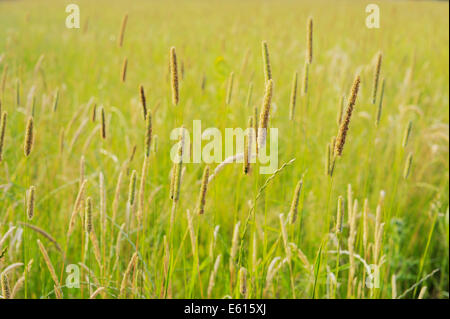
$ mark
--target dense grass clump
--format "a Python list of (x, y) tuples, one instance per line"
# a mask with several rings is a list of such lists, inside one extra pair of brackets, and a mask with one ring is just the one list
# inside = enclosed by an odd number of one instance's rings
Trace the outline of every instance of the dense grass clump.
[[(111, 1), (80, 0), (81, 28), (66, 29), (64, 8), (50, 0), (34, 1), (0, 1), (0, 298), (448, 298), (449, 274), (449, 93), (448, 2), (381, 2), (381, 29), (368, 29), (365, 25), (365, 1)], [(222, 155), (213, 163), (192, 163), (193, 120), (201, 120), (202, 129), (216, 127), (225, 137), (225, 128), (246, 128), (245, 146), (227, 159)], [(272, 128), (278, 128), (278, 165), (271, 174), (261, 174), (261, 162), (254, 159), (269, 149)], [(79, 281), (74, 285), (73, 268), (80, 271)], [(171, 134), (175, 128), (184, 128), (191, 133)]]

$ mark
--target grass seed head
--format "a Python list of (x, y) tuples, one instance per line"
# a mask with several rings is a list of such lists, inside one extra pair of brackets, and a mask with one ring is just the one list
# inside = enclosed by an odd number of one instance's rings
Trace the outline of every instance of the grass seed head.
[(292, 80), (291, 91), (290, 95), (289, 118), (292, 122), (293, 118), (294, 120), (296, 102), (297, 94), (297, 86), (298, 73), (296, 72), (294, 72), (293, 78)]
[(381, 119), (383, 102), (384, 97), (385, 83), (385, 78), (382, 78), (381, 83), (381, 89), (380, 96), (378, 104), (376, 119), (375, 125), (378, 127)]
[(146, 119), (146, 123), (145, 142), (145, 156), (148, 158), (150, 155), (151, 149), (152, 131), (152, 117), (150, 112), (148, 112)]
[(103, 140), (107, 139), (106, 138), (106, 119), (105, 110), (103, 106), (101, 109), (101, 135)]
[(136, 190), (137, 178), (137, 174), (136, 170), (133, 170), (131, 175), (129, 187), (128, 200), (128, 204), (131, 206), (133, 206), (135, 199)]
[(118, 46), (121, 47), (123, 46), (124, 38), (124, 36), (128, 19), (128, 14), (125, 14), (122, 20), (122, 21), (119, 34), (118, 41)]
[(2, 295), (4, 299), (10, 299), (11, 297), (11, 291), (8, 277), (6, 273), (2, 273), (1, 276), (1, 283)]
[(311, 17), (309, 17), (307, 23), (307, 48), (306, 53), (307, 61), (310, 65), (312, 63), (313, 59), (313, 18)]
[(253, 82), (250, 82), (249, 84), (246, 100), (246, 108), (250, 108), (251, 104), (251, 102), (253, 91)]
[(178, 74), (177, 59), (175, 47), (171, 47), (170, 52), (170, 69), (171, 77), (172, 97), (172, 104), (177, 105), (179, 101), (179, 89)]
[(405, 180), (406, 179), (409, 177), (411, 170), (413, 158), (413, 154), (411, 153), (409, 153), (406, 160), (403, 176)]
[(208, 184), (209, 174), (209, 166), (206, 166), (203, 173), (201, 186), (200, 191), (197, 208), (197, 213), (201, 215), (202, 214), (204, 213), (204, 209), (206, 201), (206, 196)]
[(121, 77), (121, 81), (124, 83), (126, 80), (127, 71), (128, 61), (127, 57), (125, 57), (123, 61), (122, 68)]
[(271, 105), (272, 101), (273, 89), (273, 80), (269, 79), (267, 83), (264, 96), (263, 103), (260, 115), (259, 125), (260, 133), (258, 144), (258, 148), (263, 147), (266, 138), (268, 125), (269, 121)]
[(381, 71), (382, 57), (383, 57), (382, 52), (379, 52), (377, 55), (376, 65), (375, 66), (373, 82), (372, 91), (372, 104), (375, 104), (376, 102), (377, 92), (379, 83), (380, 71)]
[(239, 287), (240, 293), (242, 296), (246, 296), (247, 290), (247, 270), (243, 267), (241, 267), (239, 271)]
[(26, 208), (27, 206), (26, 212), (27, 210), (27, 216), (29, 220), (33, 220), (32, 219), (34, 215), (35, 201), (35, 187), (33, 186), (31, 186), (27, 193), (27, 203)]
[(34, 124), (33, 117), (30, 117), (28, 120), (26, 128), (25, 138), (24, 149), (24, 153), (27, 158), (31, 153), (33, 147), (34, 139), (34, 135), (33, 126)]
[(402, 143), (402, 147), (405, 148), (407, 147), (410, 137), (412, 129), (412, 121), (409, 121), (404, 133), (404, 135)]
[(145, 92), (143, 85), (141, 85), (139, 86), (140, 100), (143, 112), (144, 118), (145, 120), (147, 117), (147, 106)]
[(265, 81), (266, 83), (270, 80), (272, 79), (271, 69), (269, 53), (267, 41), (263, 41), (262, 44), (262, 51), (264, 67), (264, 71)]
[(234, 72), (231, 72), (229, 76), (227, 84), (226, 101), (226, 105), (229, 105), (231, 102), (232, 95), (233, 89), (234, 76)]
[(336, 141), (335, 150), (334, 149), (335, 156), (341, 156), (344, 147), (349, 126), (351, 118), (356, 101), (359, 89), (360, 83), (360, 77), (361, 76), (357, 75), (353, 83), (347, 109), (340, 127)]
[(85, 230), (87, 233), (91, 233), (93, 229), (93, 218), (92, 209), (93, 211), (92, 204), (92, 199), (93, 198), (89, 197), (86, 199), (85, 208)]

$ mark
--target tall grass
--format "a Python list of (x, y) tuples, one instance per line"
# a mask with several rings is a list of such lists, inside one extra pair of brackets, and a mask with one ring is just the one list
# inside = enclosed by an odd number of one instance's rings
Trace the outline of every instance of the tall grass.
[[(430, 2), (382, 3), (383, 24), (380, 30), (367, 29), (363, 24), (364, 4), (354, 1), (328, 2), (335, 9), (327, 11), (314, 2), (278, 1), (259, 3), (230, 1), (213, 3), (199, 1), (139, 2), (80, 1), (83, 29), (67, 29), (61, 26), (61, 13), (52, 6), (53, 0), (46, 1), (46, 19), (42, 20), (42, 2), (0, 2), (0, 82), (0, 268), (2, 298), (441, 298), (448, 298), (449, 269), (448, 150), (448, 30), (439, 26), (448, 25), (448, 4)], [(202, 128), (249, 128), (242, 164), (190, 163), (182, 159), (193, 152), (183, 142), (192, 140), (192, 120), (202, 120)], [(250, 161), (270, 140), (269, 128), (278, 128), (279, 165), (271, 175), (260, 174), (262, 163)], [(177, 141), (169, 139), (172, 129), (184, 125), (191, 133)], [(71, 288), (70, 270), (80, 270), (79, 284)], [(170, 158), (172, 148), (180, 160), (173, 163)], [(103, 4), (111, 8), (99, 11)]]

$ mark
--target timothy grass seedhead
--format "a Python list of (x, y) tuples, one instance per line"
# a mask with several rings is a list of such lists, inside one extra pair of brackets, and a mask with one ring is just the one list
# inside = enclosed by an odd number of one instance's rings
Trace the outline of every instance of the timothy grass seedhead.
[(203, 173), (202, 180), (199, 197), (198, 199), (197, 212), (200, 215), (204, 213), (204, 209), (206, 201), (206, 196), (208, 184), (209, 174), (209, 166), (206, 166)]
[(179, 86), (178, 75), (177, 58), (176, 51), (175, 47), (171, 47), (170, 52), (170, 68), (171, 78), (172, 98), (172, 104), (177, 105), (179, 101)]
[(357, 75), (353, 83), (350, 96), (348, 103), (347, 109), (342, 122), (337, 136), (335, 148), (334, 152), (336, 156), (341, 156), (344, 147), (349, 126), (351, 118), (356, 101), (359, 89), (360, 83), (360, 77), (361, 76)]
[(33, 117), (30, 117), (28, 120), (26, 128), (25, 136), (24, 151), (25, 156), (28, 157), (31, 153), (33, 147), (34, 139), (34, 135), (33, 126), (34, 124)]
[(269, 53), (267, 41), (263, 41), (262, 44), (262, 51), (264, 67), (264, 71), (265, 81), (266, 83), (270, 80), (272, 79), (271, 69)]
[(35, 186), (31, 186), (27, 193), (27, 203), (26, 208), (27, 216), (29, 220), (33, 220), (32, 219), (34, 215), (35, 203)]

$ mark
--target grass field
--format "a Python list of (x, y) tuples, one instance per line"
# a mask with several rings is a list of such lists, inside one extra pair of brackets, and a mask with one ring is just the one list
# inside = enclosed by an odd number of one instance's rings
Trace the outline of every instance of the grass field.
[[(0, 141), (0, 267), (2, 298), (449, 298), (449, 8), (447, 2), (374, 1), (380, 6), (380, 29), (366, 28), (366, 1), (70, 1), (80, 6), (81, 28), (66, 29), (66, 1), (0, 1), (0, 111), (4, 116), (4, 134)], [(202, 120), (202, 128), (248, 128), (249, 117), (263, 123), (265, 106), (270, 108), (268, 127), (278, 128), (278, 170), (271, 174), (260, 174), (260, 163), (250, 163), (250, 174), (243, 174), (243, 163), (228, 164), (208, 182), (203, 215), (198, 213), (205, 163), (173, 163), (169, 153), (177, 142), (169, 138), (172, 130), (183, 125), (192, 133), (193, 120)], [(353, 82), (358, 73), (361, 82), (347, 132), (345, 125), (351, 106)], [(169, 62), (171, 46), (176, 49), (179, 103), (173, 104), (175, 61)], [(272, 79), (265, 78), (262, 41), (267, 43)], [(293, 75), (298, 72), (295, 111), (290, 119)], [(308, 20), (312, 17), (312, 62), (308, 63)], [(379, 52), (382, 56), (375, 104), (372, 99)], [(139, 87), (143, 85), (149, 117), (144, 119)], [(342, 155), (338, 156), (342, 133), (347, 133)], [(268, 82), (273, 83), (272, 100), (268, 99)], [(211, 175), (219, 163), (209, 164)], [(147, 143), (151, 119), (151, 143)]]

